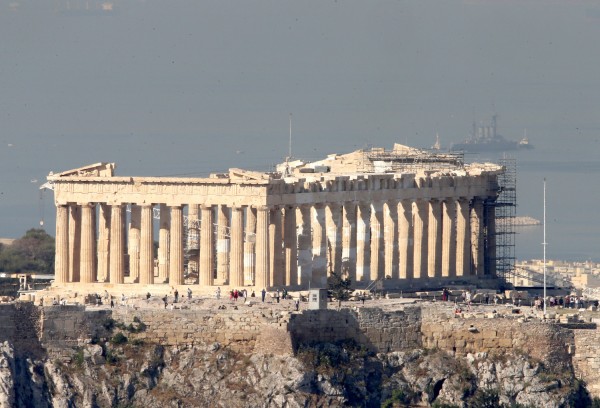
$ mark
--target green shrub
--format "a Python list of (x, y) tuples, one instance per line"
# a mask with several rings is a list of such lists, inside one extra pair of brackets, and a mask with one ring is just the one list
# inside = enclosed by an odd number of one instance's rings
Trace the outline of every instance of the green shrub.
[(126, 343), (128, 340), (126, 336), (123, 333), (119, 332), (113, 336), (110, 341), (112, 344), (117, 345)]

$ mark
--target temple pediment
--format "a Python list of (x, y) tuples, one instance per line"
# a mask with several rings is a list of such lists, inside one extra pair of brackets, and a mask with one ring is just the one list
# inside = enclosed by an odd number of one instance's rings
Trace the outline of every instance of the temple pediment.
[(115, 167), (115, 163), (105, 163), (101, 162), (66, 171), (56, 174), (49, 174), (55, 177), (112, 177), (114, 172)]

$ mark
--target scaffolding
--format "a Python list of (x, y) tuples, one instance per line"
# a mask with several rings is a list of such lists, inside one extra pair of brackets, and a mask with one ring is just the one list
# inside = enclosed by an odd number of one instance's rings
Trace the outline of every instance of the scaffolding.
[(500, 279), (508, 280), (515, 272), (515, 228), (516, 206), (517, 201), (516, 194), (516, 159), (512, 158), (503, 158), (498, 163), (503, 166), (504, 170), (498, 177), (499, 196), (494, 203), (496, 223), (495, 233), (496, 255), (495, 263), (496, 265), (496, 274)]
[(464, 168), (464, 152), (450, 152), (440, 153), (433, 150), (429, 150), (410, 148), (395, 150), (386, 150), (382, 148), (372, 148), (364, 151), (363, 170), (365, 173), (382, 171), (392, 173), (398, 173), (406, 171), (424, 171), (459, 170)]

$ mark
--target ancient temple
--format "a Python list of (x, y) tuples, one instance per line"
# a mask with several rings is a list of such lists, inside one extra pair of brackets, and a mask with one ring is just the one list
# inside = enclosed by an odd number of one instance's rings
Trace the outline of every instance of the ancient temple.
[(396, 144), (392, 150), (376, 149), (361, 150), (343, 155), (333, 154), (320, 161), (310, 163), (289, 159), (273, 172), (258, 172), (235, 169), (201, 178), (146, 177), (116, 176), (114, 163), (100, 163), (47, 176), (54, 189), (56, 209), (56, 246), (55, 285), (100, 284), (233, 286), (306, 288), (324, 286), (331, 271), (346, 274), (355, 282), (368, 282), (380, 279), (396, 281), (495, 276), (495, 202), (499, 193), (498, 176), (505, 170), (497, 164), (464, 164), (461, 154), (428, 152)]

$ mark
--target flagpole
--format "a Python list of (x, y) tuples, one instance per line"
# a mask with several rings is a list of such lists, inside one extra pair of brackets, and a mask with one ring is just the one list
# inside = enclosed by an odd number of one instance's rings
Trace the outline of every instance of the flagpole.
[(546, 239), (546, 180), (544, 177), (543, 188), (543, 205), (544, 203), (543, 212), (543, 244), (542, 242), (543, 248), (543, 271), (544, 289), (543, 287), (544, 293), (544, 319), (546, 316), (546, 258), (546, 248), (547, 244)]

